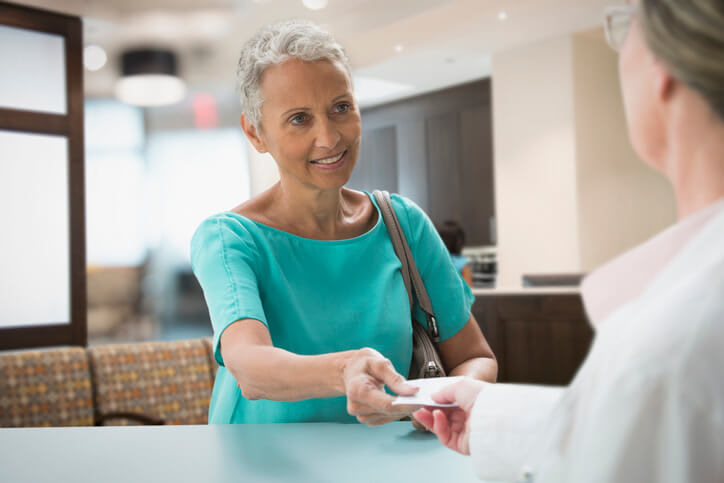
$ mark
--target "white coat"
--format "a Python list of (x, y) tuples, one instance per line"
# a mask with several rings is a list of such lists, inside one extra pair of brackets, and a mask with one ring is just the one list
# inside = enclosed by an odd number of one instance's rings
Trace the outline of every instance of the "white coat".
[[(488, 481), (581, 482), (692, 482), (724, 483), (724, 200), (699, 213), (695, 214), (602, 269), (608, 287), (603, 287), (592, 273), (592, 282), (583, 286), (584, 303), (595, 305), (597, 313), (606, 314), (604, 320), (594, 321), (597, 331), (590, 353), (569, 387), (553, 388), (508, 384), (488, 384), (481, 390), (471, 415), (470, 449), (477, 475)], [(605, 290), (621, 292), (610, 299), (620, 301), (620, 306), (605, 308)], [(665, 263), (654, 263), (673, 248), (677, 247)]]

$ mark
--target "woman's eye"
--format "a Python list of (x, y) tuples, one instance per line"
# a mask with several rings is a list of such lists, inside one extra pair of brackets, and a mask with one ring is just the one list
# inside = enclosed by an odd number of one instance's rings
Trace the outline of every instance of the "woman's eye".
[(351, 107), (349, 103), (342, 103), (335, 106), (335, 112), (339, 113), (343, 113), (349, 111)]
[(301, 113), (293, 116), (290, 120), (291, 124), (297, 125), (302, 124), (307, 120), (307, 115), (305, 114), (301, 114)]

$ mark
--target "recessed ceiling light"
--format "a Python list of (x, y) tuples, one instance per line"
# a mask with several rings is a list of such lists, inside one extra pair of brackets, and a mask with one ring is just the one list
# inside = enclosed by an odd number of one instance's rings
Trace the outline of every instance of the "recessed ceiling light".
[(508, 16), (506, 12), (504, 11), (502, 11), (498, 13), (498, 19), (502, 21), (506, 20)]
[(96, 71), (102, 68), (107, 63), (107, 55), (102, 47), (95, 45), (89, 45), (84, 48), (83, 57), (84, 66), (90, 71)]
[(399, 53), (403, 51), (404, 50), (404, 46), (400, 44), (398, 44), (394, 46), (394, 48), (395, 52)]
[(355, 97), (359, 103), (363, 104), (376, 102), (385, 99), (397, 96), (409, 91), (413, 90), (414, 86), (378, 78), (354, 75), (354, 85)]
[(304, 6), (311, 10), (318, 10), (322, 9), (326, 7), (328, 3), (328, 0), (301, 0), (304, 5)]

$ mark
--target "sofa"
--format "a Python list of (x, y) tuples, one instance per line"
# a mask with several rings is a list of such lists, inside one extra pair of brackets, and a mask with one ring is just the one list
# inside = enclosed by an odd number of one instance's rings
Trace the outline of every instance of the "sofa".
[(210, 339), (192, 339), (183, 341), (100, 345), (87, 348), (67, 347), (43, 350), (0, 352), (0, 427), (81, 426), (148, 424), (206, 424), (210, 397), (217, 365), (214, 358)]

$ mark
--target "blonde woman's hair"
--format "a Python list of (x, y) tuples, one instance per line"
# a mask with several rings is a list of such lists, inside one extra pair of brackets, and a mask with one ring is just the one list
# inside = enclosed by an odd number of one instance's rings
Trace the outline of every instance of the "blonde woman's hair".
[(659, 59), (665, 63), (672, 75), (700, 94), (707, 102), (720, 119), (724, 121), (724, 0), (640, 0), (640, 20), (649, 47)]
[(297, 58), (304, 61), (313, 61), (326, 60), (337, 63), (343, 68), (352, 80), (348, 58), (342, 46), (334, 39), (330, 33), (312, 22), (304, 20), (290, 20), (269, 25), (258, 32), (243, 45), (237, 67), (237, 85), (243, 115), (258, 129), (261, 118), (261, 109), (263, 102), (260, 85), (263, 73), (270, 66), (279, 64), (290, 58)]

